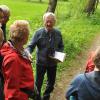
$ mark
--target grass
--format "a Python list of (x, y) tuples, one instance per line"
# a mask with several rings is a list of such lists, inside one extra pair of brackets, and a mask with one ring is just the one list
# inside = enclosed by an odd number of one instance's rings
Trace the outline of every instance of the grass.
[(45, 11), (45, 10), (47, 7), (47, 5), (46, 4), (34, 3), (28, 2), (21, 0), (0, 0), (0, 4), (5, 4), (9, 7), (11, 11), (11, 15), (10, 20), (7, 25), (8, 25), (8, 28), (10, 24), (15, 20), (20, 19), (24, 19), (29, 21), (31, 26), (32, 31), (36, 29), (38, 26), (39, 28), (42, 22), (42, 16)]
[[(65, 47), (64, 52), (68, 53), (67, 54), (67, 58), (65, 62), (61, 64), (60, 63), (58, 69), (58, 73), (59, 73), (63, 70), (71, 65), (70, 61), (72, 61), (75, 57), (77, 55), (81, 52), (86, 49), (86, 48), (95, 36), (99, 33), (100, 29), (100, 6), (98, 6), (98, 9), (97, 9), (95, 14), (88, 17), (84, 14), (83, 13), (80, 9), (80, 7), (83, 5), (79, 5), (80, 4), (79, 1), (78, 7), (76, 4), (74, 7), (72, 2), (65, 2), (59, 1), (57, 6), (55, 14), (56, 14), (57, 18), (57, 22), (56, 27), (60, 29), (62, 33), (63, 38)], [(43, 3), (35, 2), (27, 2), (27, 0), (0, 0), (0, 4), (6, 4), (11, 10), (11, 16), (9, 21), (7, 25), (7, 29), (9, 30), (9, 27), (11, 23), (15, 20), (20, 19), (25, 19), (29, 21), (30, 22), (31, 30), (30, 36), (29, 40), (31, 40), (33, 34), (36, 29), (41, 27), (43, 22), (42, 21), (42, 16), (46, 10), (49, 2), (45, 1)], [(35, 60), (35, 53), (33, 53), (33, 57)], [(77, 10), (74, 9), (76, 9), (75, 6), (77, 6)], [(35, 64), (32, 65), (35, 66)], [(59, 78), (59, 75), (58, 76)]]
[[(90, 17), (86, 17), (86, 15), (78, 12), (78, 13), (73, 12), (73, 8), (75, 12), (75, 9), (76, 3), (74, 7), (72, 2), (65, 2), (59, 1), (56, 10), (57, 22), (56, 27), (60, 29), (62, 33), (65, 47), (64, 52), (66, 52), (68, 55), (68, 59), (72, 59), (85, 48), (88, 44), (88, 42), (92, 40), (92, 36), (93, 37), (98, 33), (100, 29), (99, 30), (100, 22), (100, 5), (96, 11), (96, 14), (95, 14)], [(30, 22), (31, 30), (29, 41), (30, 41), (33, 35), (35, 30), (40, 27), (41, 27), (43, 23), (42, 20), (42, 16), (46, 10), (47, 6), (48, 6), (48, 2), (38, 3), (40, 2), (27, 2), (27, 0), (15, 0), (17, 1), (11, 0), (0, 0), (0, 4), (5, 4), (10, 8), (11, 12), (11, 16), (9, 21), (7, 25), (7, 29), (9, 30), (9, 27), (11, 23), (15, 20), (20, 19), (25, 19), (29, 21)], [(67, 67), (67, 61), (63, 62), (66, 63), (64, 67)], [(35, 54), (33, 54), (34, 58), (35, 60)], [(79, 8), (77, 7), (77, 9), (81, 9)], [(82, 5), (78, 6), (81, 7), (81, 6)], [(61, 64), (62, 66), (64, 65), (62, 64)], [(60, 70), (59, 67), (58, 69)]]

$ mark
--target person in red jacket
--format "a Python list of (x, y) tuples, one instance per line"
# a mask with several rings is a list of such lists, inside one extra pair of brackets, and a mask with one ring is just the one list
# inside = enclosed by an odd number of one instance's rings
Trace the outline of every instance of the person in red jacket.
[(2, 46), (1, 53), (3, 57), (4, 55), (2, 67), (3, 67), (4, 85), (4, 90), (5, 100), (29, 100), (27, 99), (31, 96), (27, 93), (31, 93), (34, 89), (34, 79), (33, 72), (31, 64), (31, 62), (28, 58), (24, 51), (24, 50), (23, 46), (27, 43), (29, 34), (29, 23), (25, 20), (17, 20), (11, 25), (10, 30), (10, 40), (3, 44), (5, 45)]
[(90, 54), (86, 64), (86, 68), (85, 73), (87, 73), (93, 71), (95, 67), (93, 60), (93, 58), (95, 54), (95, 52), (93, 50)]

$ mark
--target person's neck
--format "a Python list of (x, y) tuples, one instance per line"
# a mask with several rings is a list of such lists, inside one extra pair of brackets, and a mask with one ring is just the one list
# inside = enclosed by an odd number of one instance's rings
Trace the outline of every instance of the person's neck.
[(45, 27), (46, 32), (50, 32), (53, 31), (53, 27), (51, 30), (49, 30)]
[(12, 43), (15, 49), (19, 51), (19, 52), (23, 51), (23, 47), (21, 43), (19, 42), (13, 42), (12, 40)]

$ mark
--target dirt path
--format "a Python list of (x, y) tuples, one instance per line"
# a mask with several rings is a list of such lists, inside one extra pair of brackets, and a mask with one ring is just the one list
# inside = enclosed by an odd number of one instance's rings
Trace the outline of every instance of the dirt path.
[(68, 89), (68, 87), (70, 83), (70, 82), (74, 76), (85, 71), (84, 70), (85, 67), (84, 67), (86, 63), (88, 56), (89, 52), (95, 50), (100, 44), (100, 34), (98, 34), (94, 39), (90, 46), (86, 51), (81, 54), (81, 56), (76, 57), (76, 59), (72, 64), (72, 68), (71, 66), (68, 70), (67, 68), (63, 73), (62, 71), (61, 80), (60, 81), (56, 81), (55, 89), (54, 90), (51, 97), (51, 100), (65, 100), (65, 92), (67, 87)]

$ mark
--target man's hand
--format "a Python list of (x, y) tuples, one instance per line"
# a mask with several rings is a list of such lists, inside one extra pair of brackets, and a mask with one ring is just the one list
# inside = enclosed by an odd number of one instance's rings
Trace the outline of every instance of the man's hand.
[(29, 60), (32, 62), (33, 57), (32, 56), (28, 50), (26, 49), (25, 48), (25, 52)]

